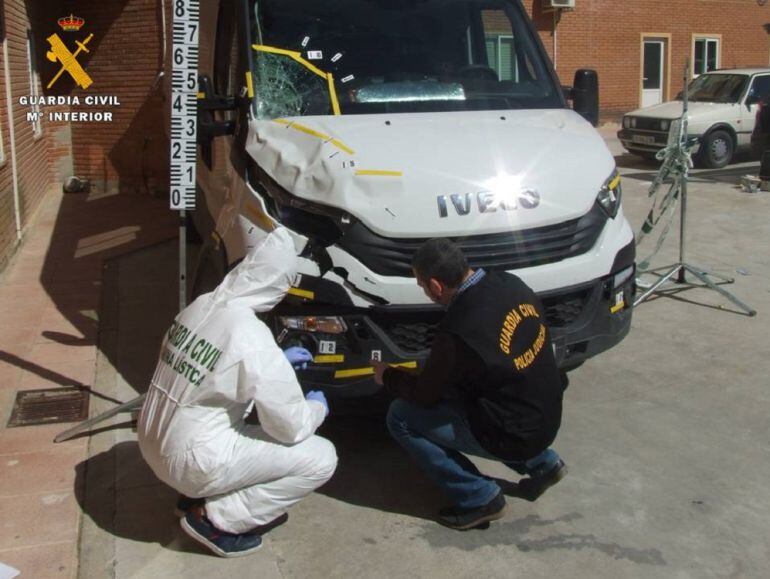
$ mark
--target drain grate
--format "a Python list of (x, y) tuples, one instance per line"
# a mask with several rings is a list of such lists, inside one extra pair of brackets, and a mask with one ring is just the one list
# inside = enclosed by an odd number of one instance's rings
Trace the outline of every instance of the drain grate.
[(23, 391), (17, 392), (17, 394), (8, 427), (23, 426), (82, 421), (88, 417), (89, 399), (89, 393), (84, 389), (73, 387)]

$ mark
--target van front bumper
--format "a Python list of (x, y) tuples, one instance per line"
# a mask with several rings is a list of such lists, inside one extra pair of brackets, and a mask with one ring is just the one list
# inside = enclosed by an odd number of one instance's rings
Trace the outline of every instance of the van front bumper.
[[(372, 358), (414, 369), (421, 368), (430, 351), (436, 328), (443, 315), (442, 308), (427, 306), (384, 306), (369, 308), (323, 305), (294, 300), (294, 303), (284, 303), (268, 321), (281, 348), (303, 346), (310, 350), (316, 359), (306, 370), (297, 370), (297, 376), (305, 389), (320, 389), (335, 398), (357, 398), (377, 394), (381, 387), (375, 384), (369, 362)], [(562, 368), (571, 368), (619, 343), (629, 333), (635, 290), (635, 249), (633, 241), (618, 253), (610, 274), (580, 285), (540, 294), (546, 312), (557, 362)], [(346, 329), (343, 333), (331, 334), (285, 329), (281, 316), (297, 317), (310, 316), (336, 316), (344, 321)]]

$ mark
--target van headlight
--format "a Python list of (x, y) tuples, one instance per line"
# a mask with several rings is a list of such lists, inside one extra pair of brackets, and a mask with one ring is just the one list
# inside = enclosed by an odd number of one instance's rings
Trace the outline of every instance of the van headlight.
[(631, 123), (630, 117), (626, 116), (624, 116), (623, 119), (623, 127), (627, 129), (628, 128), (630, 127), (630, 123)]
[(600, 206), (610, 218), (615, 218), (619, 210), (621, 199), (621, 178), (616, 168), (609, 178), (605, 182), (601, 188), (597, 198), (597, 202)]
[(660, 130), (664, 132), (668, 132), (670, 125), (671, 124), (669, 120), (661, 120), (660, 123)]

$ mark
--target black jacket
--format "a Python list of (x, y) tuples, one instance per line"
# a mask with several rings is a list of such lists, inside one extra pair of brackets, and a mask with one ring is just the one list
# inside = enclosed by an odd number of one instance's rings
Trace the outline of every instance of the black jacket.
[(487, 273), (478, 283), (465, 290), (450, 306), (436, 336), (431, 353), (421, 374), (410, 374), (390, 368), (384, 374), (385, 386), (395, 394), (424, 405), (431, 405), (446, 397), (459, 396), (465, 409), (473, 434), (487, 451), (505, 460), (525, 460), (539, 454), (553, 442), (561, 422), (562, 396), (567, 377), (556, 366), (542, 305), (533, 291), (516, 276), (503, 273)]

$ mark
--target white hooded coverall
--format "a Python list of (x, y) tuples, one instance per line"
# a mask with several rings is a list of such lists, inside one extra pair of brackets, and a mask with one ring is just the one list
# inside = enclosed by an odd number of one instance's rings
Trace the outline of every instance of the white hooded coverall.
[[(330, 479), (338, 463), (334, 447), (329, 441), (313, 434), (325, 418), (325, 408), (319, 401), (306, 401), (293, 369), (266, 326), (254, 313), (269, 311), (283, 299), (295, 275), (297, 258), (293, 243), (286, 229), (279, 228), (264, 238), (213, 292), (200, 296), (177, 316), (162, 343), (160, 357), (139, 418), (138, 439), (143, 457), (161, 480), (189, 497), (206, 497), (206, 515), (218, 529), (233, 533), (242, 533), (274, 520), (294, 504)], [(254, 403), (261, 426), (245, 424), (244, 418)]]

